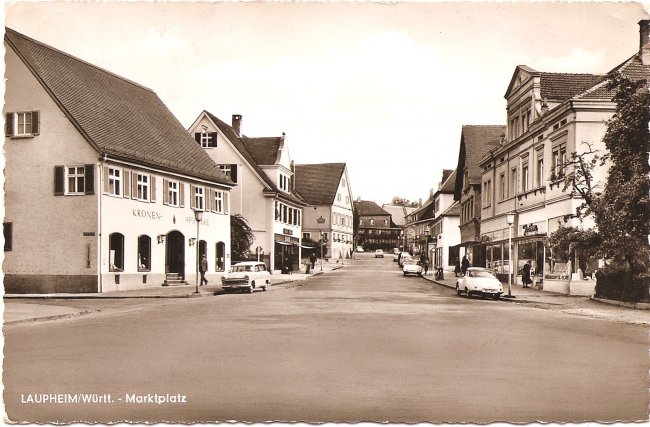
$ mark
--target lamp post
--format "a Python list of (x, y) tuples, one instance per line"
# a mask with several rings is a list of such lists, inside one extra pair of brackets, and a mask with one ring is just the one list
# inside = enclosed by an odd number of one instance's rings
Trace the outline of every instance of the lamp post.
[(323, 250), (324, 238), (323, 233), (324, 232), (320, 231), (320, 244), (321, 248), (320, 255), (320, 271), (323, 271), (323, 256), (324, 258)]
[(199, 229), (200, 223), (202, 219), (203, 211), (204, 210), (196, 209), (195, 208), (194, 213), (197, 226), (196, 243), (196, 268), (195, 293), (199, 294), (199, 274), (200, 276), (199, 269), (200, 263), (199, 254), (200, 250)]
[(509, 240), (508, 238), (509, 246), (509, 256), (508, 279), (508, 298), (513, 298), (511, 291), (512, 279), (512, 246), (511, 242), (512, 236), (512, 224), (514, 223), (515, 213), (513, 212), (508, 212), (506, 215), (506, 220), (508, 224), (509, 228)]
[(428, 246), (430, 231), (428, 227), (426, 227), (424, 232), (425, 234), (425, 256), (427, 263), (429, 260), (429, 251)]

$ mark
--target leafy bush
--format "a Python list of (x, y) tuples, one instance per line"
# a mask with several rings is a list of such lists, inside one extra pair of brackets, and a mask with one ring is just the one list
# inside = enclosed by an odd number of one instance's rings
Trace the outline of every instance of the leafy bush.
[(650, 287), (650, 275), (646, 274), (637, 274), (620, 266), (609, 266), (596, 272), (596, 297), (607, 299), (634, 303), (650, 301), (650, 297), (649, 293)]

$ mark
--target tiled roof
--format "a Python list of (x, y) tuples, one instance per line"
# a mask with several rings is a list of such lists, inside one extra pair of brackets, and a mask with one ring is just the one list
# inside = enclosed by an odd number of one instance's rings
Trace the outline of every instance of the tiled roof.
[(373, 201), (355, 201), (354, 205), (357, 211), (360, 216), (383, 215), (390, 216), (390, 214), (383, 209)]
[(346, 166), (346, 163), (324, 163), (322, 164), (307, 164), (295, 165), (295, 169), (294, 173), (296, 189), (306, 202), (312, 205), (330, 205), (334, 203), (340, 181)]
[[(650, 66), (642, 64), (638, 54), (636, 54), (610, 71), (610, 73), (616, 72), (620, 72), (623, 76), (635, 81), (642, 80), (646, 80), (647, 83), (650, 82)], [(593, 99), (608, 100), (613, 99), (615, 90), (608, 90), (607, 86), (608, 80), (605, 76), (601, 80), (583, 92), (577, 95), (576, 98), (581, 99)]]
[(461, 209), (460, 208), (460, 204), (457, 200), (457, 202), (453, 203), (450, 207), (441, 213), (440, 216), (460, 216)]
[(540, 92), (542, 99), (558, 101), (564, 101), (580, 93), (593, 85), (604, 77), (603, 75), (585, 74), (559, 73), (554, 73), (540, 72)]
[(473, 184), (480, 182), (482, 170), (478, 163), (484, 155), (491, 149), (498, 146), (505, 132), (506, 127), (499, 125), (463, 125), (462, 129), (458, 163), (456, 170), (457, 172), (454, 184), (454, 199), (459, 200), (463, 182), (463, 170), (467, 167), (470, 183)]
[[(231, 143), (236, 150), (243, 156), (246, 161), (255, 171), (271, 191), (276, 192), (281, 196), (289, 200), (297, 203), (304, 204), (304, 200), (297, 195), (283, 193), (277, 186), (259, 166), (256, 160), (251, 154), (241, 140), (246, 137), (240, 138), (232, 127), (211, 113), (204, 110), (205, 113), (209, 118), (219, 129)], [(265, 138), (257, 138), (261, 140)]]
[(133, 161), (145, 165), (188, 175), (224, 184), (233, 184), (193, 139), (153, 91), (23, 35), (6, 27), (5, 40), (50, 94), (61, 109), (81, 133), (100, 154)]
[(258, 165), (275, 165), (282, 140), (282, 137), (270, 137), (250, 138), (243, 136), (241, 140), (245, 147), (256, 161)]
[(456, 176), (456, 170), (453, 170), (452, 172), (442, 184), (439, 190), (439, 192), (446, 193), (452, 193), (454, 192)]

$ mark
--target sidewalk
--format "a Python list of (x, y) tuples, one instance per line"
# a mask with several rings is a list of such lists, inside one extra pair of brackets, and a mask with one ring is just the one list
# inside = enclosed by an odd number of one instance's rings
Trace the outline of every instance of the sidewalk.
[[(199, 286), (199, 294), (196, 293), (196, 285), (192, 284), (176, 286), (160, 286), (102, 293), (64, 294), (8, 294), (3, 296), (4, 304), (4, 325), (34, 321), (51, 320), (76, 316), (90, 313), (92, 311), (61, 305), (29, 303), (25, 301), (100, 299), (127, 299), (150, 298), (187, 298), (220, 295), (224, 293), (221, 284), (209, 282), (206, 286)], [(339, 269), (344, 266), (336, 263), (324, 263), (322, 272), (318, 264), (312, 273), (307, 274), (303, 272), (291, 274), (272, 274), (271, 279), (271, 286), (276, 286), (302, 280)]]
[[(502, 301), (529, 305), (536, 307), (561, 311), (567, 313), (607, 319), (637, 324), (650, 324), (650, 309), (649, 304), (630, 304), (594, 298), (546, 292), (537, 287), (524, 288), (519, 284), (513, 284), (511, 288), (513, 298), (502, 298)], [(456, 278), (452, 273), (445, 275), (444, 280), (435, 279), (433, 275), (422, 276), (427, 280), (438, 285), (447, 287), (455, 290)], [(504, 295), (508, 295), (508, 285), (504, 285)]]

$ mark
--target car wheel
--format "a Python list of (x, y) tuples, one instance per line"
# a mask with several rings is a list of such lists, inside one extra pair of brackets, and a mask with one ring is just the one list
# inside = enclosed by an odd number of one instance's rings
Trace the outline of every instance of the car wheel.
[(405, 276), (408, 274), (405, 272), (403, 272), (403, 275)]
[(265, 291), (267, 290), (267, 286), (265, 284), (263, 287), (262, 285), (262, 290)]
[(248, 290), (248, 293), (253, 293), (254, 289), (254, 285), (251, 285)]
[(494, 299), (498, 301), (499, 299), (500, 301), (500, 294), (495, 294), (494, 297)]
[(458, 286), (456, 288), (457, 296), (461, 296), (462, 292)]
[(471, 294), (469, 290), (467, 289), (469, 288), (465, 288), (465, 294), (467, 298), (471, 298)]

